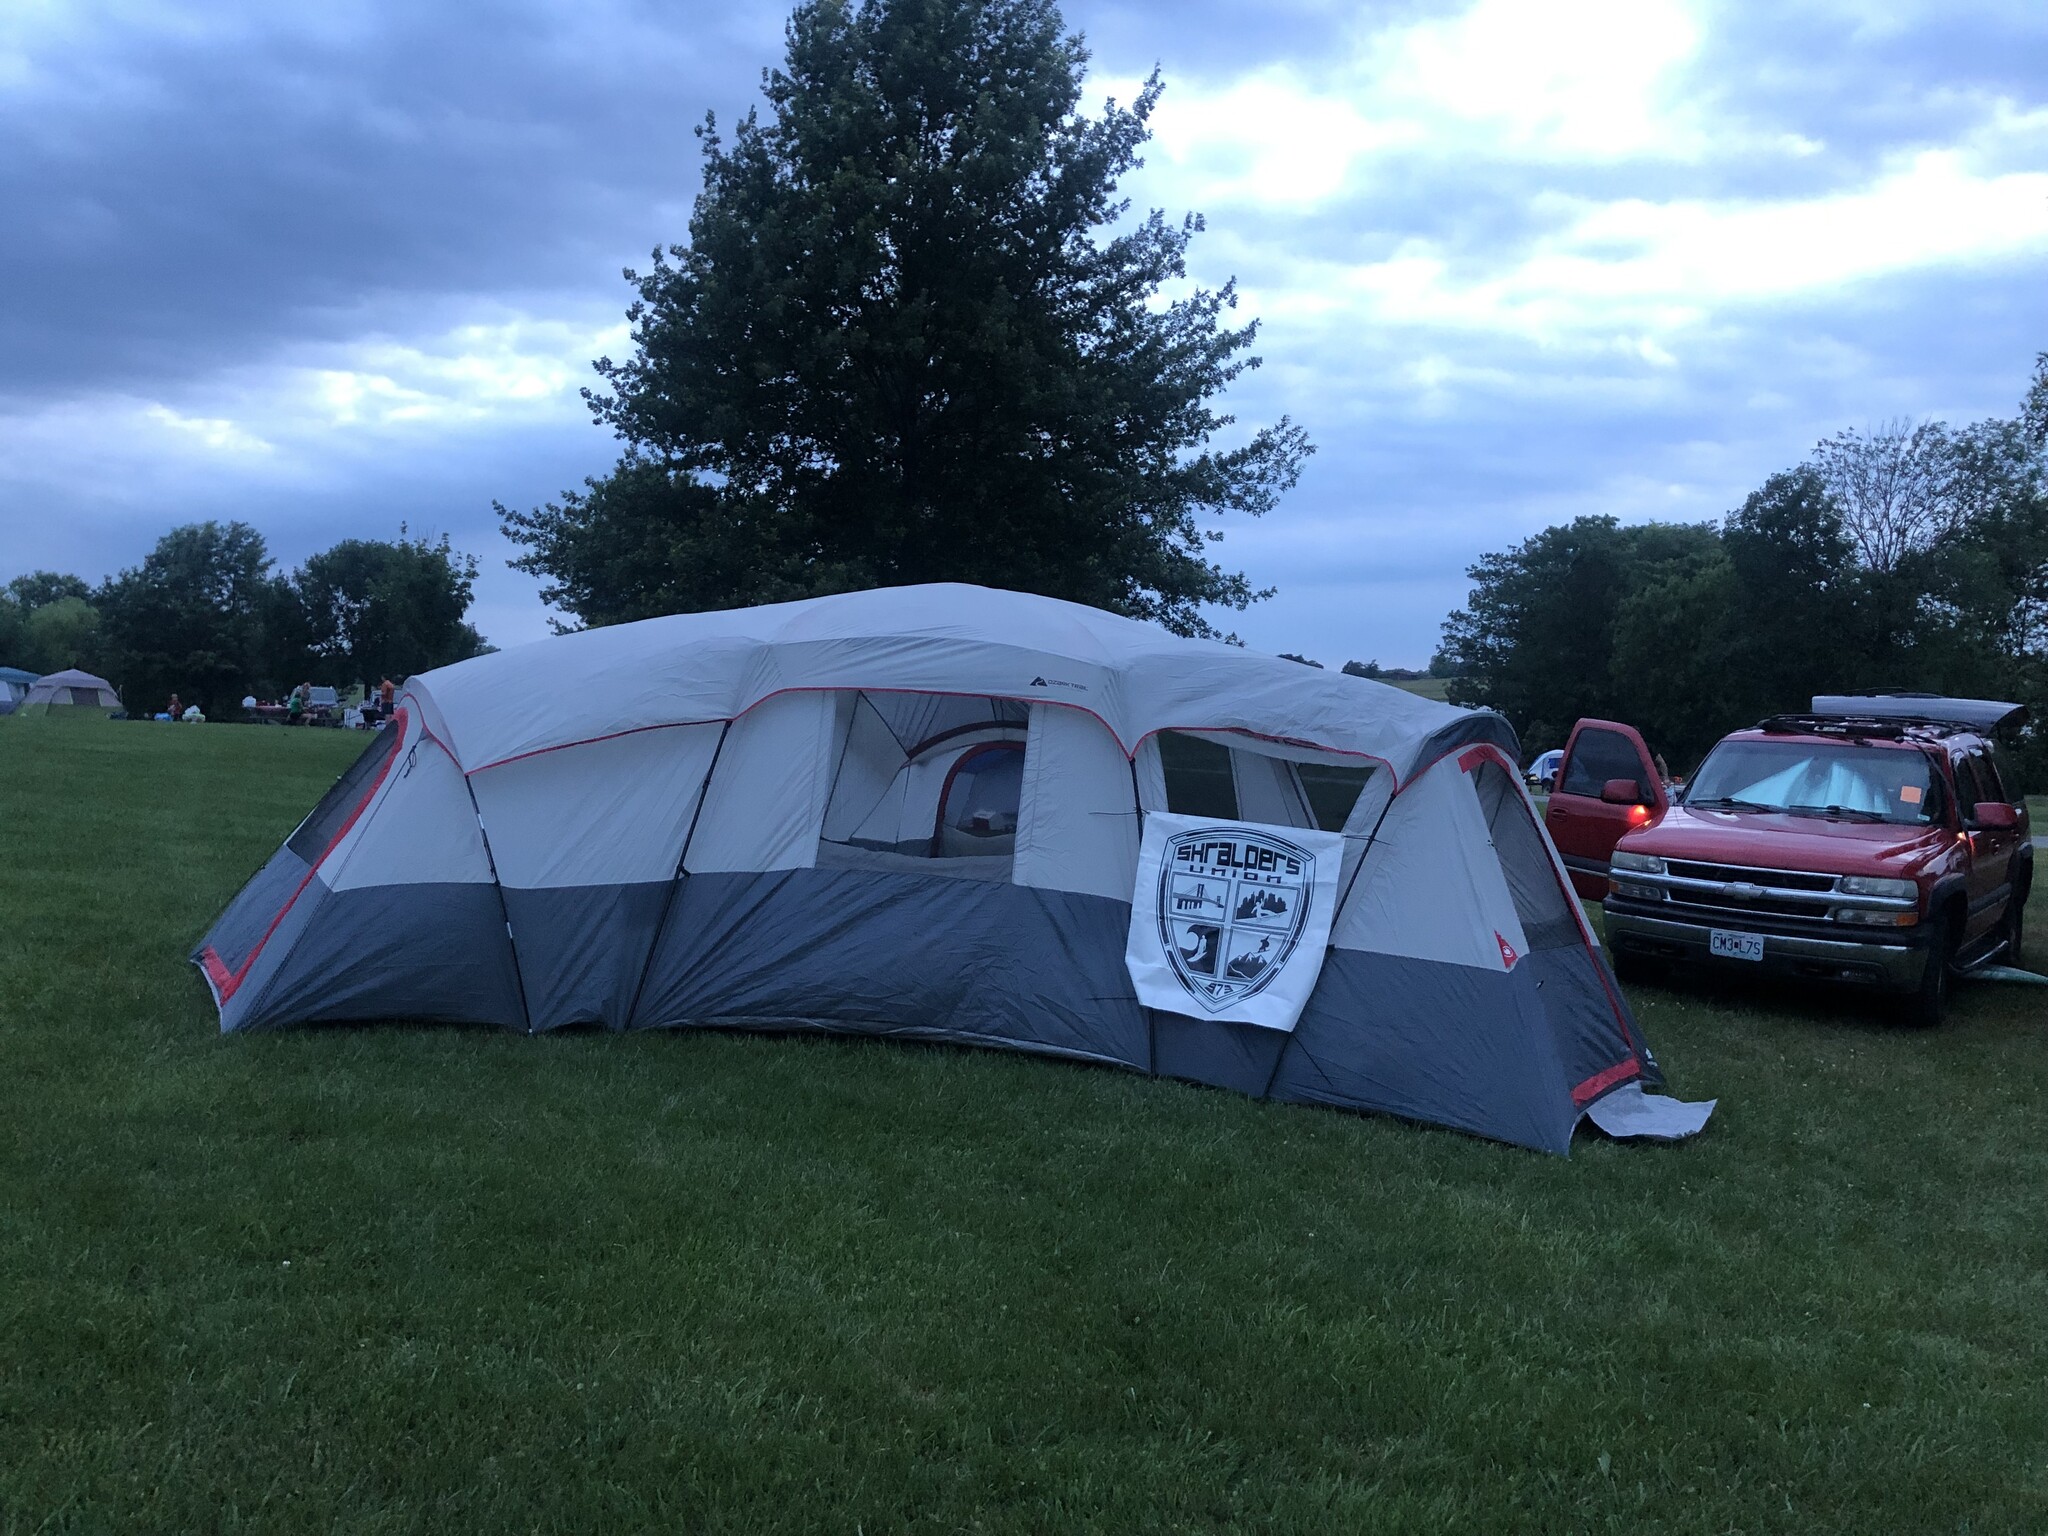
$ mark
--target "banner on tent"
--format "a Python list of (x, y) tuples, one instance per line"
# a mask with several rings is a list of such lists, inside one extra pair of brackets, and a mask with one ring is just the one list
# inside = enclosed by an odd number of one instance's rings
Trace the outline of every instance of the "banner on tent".
[(1166, 1011), (1291, 1031), (1320, 975), (1338, 895), (1344, 839), (1339, 834), (1157, 813), (1145, 817), (1125, 960), (1141, 1004)]

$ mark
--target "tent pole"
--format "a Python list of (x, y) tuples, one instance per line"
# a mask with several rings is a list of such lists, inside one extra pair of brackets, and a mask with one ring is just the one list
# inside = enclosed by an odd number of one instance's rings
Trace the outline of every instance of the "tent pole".
[(660, 916), (650, 941), (650, 946), (628, 1008), (620, 1023), (620, 1029), (628, 1029), (637, 1013), (654, 957), (667, 926), (676, 892), (684, 875), (687, 856), (732, 722), (728, 720), (723, 723), (713, 757), (703, 776), (691, 820), (683, 841)]

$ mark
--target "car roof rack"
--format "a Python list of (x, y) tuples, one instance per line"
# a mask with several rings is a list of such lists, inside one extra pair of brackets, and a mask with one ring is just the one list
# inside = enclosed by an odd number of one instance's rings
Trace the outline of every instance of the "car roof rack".
[(1814, 696), (1811, 701), (1812, 717), (1896, 722), (1988, 733), (2004, 726), (2017, 726), (2027, 718), (2026, 707), (2017, 703), (1975, 699), (1952, 698), (1929, 693), (1888, 691)]
[(1808, 713), (1786, 713), (1765, 718), (1754, 728), (1769, 734), (1793, 734), (1835, 736), (1847, 739), (1873, 739), (1896, 740), (1948, 730), (1966, 728), (1929, 721)]

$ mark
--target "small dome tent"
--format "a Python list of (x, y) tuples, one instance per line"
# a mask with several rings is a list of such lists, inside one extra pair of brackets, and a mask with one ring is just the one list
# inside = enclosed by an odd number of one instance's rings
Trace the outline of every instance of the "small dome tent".
[[(389, 725), (227, 909), (194, 952), (228, 1032), (335, 1020), (434, 1019), (541, 1032), (560, 1027), (809, 1029), (982, 1044), (1098, 1062), (1290, 1100), (1378, 1110), (1560, 1153), (1589, 1105), (1660, 1077), (1519, 782), (1517, 742), (1504, 720), (1047, 598), (943, 584), (871, 591), (750, 609), (681, 615), (572, 634), (470, 660), (408, 680)], [(1342, 849), (1327, 950), (1291, 1031), (1145, 1007), (1124, 961), (1147, 817), (1219, 817)]]
[(68, 669), (39, 677), (29, 688), (18, 708), (19, 714), (30, 715), (77, 710), (88, 710), (103, 714), (120, 710), (121, 703), (117, 693), (107, 680), (77, 669)]

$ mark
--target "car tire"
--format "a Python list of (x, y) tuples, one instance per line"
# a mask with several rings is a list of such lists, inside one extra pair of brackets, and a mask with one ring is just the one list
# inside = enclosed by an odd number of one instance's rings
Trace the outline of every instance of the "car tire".
[(1919, 987), (1907, 999), (1907, 1018), (1916, 1026), (1927, 1029), (1938, 1028), (1945, 1020), (1953, 986), (1954, 926), (1951, 919), (1945, 914), (1934, 919), (1930, 926), (1927, 964)]
[(2002, 963), (2016, 969), (2026, 969), (2024, 954), (2024, 914), (2029, 892), (2024, 884), (2014, 888), (2002, 926), (2005, 945)]
[(1660, 985), (1667, 977), (1668, 969), (1664, 961), (1618, 949), (1612, 952), (1613, 969), (1618, 980), (1630, 985)]

